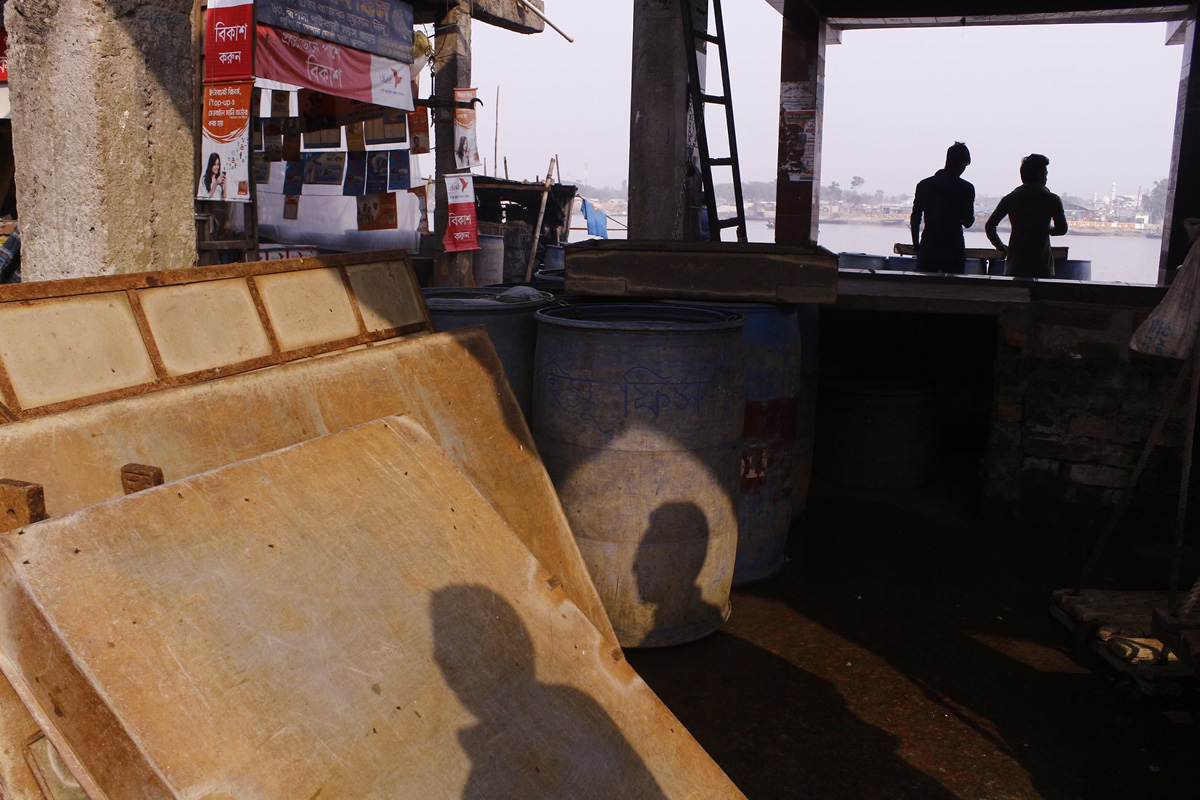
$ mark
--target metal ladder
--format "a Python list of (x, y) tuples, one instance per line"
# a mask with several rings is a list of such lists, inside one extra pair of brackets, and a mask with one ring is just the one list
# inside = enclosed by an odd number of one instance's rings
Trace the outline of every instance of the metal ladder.
[[(712, 0), (716, 35), (695, 29), (691, 5), (693, 0), (679, 0), (682, 12), (682, 24), (685, 41), (685, 55), (688, 60), (691, 109), (696, 133), (708, 220), (709, 240), (720, 241), (722, 229), (736, 226), (737, 240), (741, 242), (747, 241), (746, 223), (739, 162), (738, 161), (733, 109), (730, 88), (728, 64), (720, 0)], [(712, 158), (709, 148), (705, 122), (706, 103), (724, 105), (730, 155), (724, 158)], [(696, 46), (701, 39), (718, 49), (723, 95), (709, 95), (702, 91), (699, 70), (699, 53)], [(731, 168), (737, 216), (723, 219), (718, 218), (712, 171), (714, 166)]]

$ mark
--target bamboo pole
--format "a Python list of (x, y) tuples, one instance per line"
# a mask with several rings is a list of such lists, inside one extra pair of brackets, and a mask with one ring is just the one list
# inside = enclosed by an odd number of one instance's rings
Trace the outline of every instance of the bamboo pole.
[(533, 267), (536, 260), (538, 245), (540, 238), (540, 230), (548, 199), (548, 195), (552, 184), (556, 159), (551, 158), (543, 184), (539, 209), (531, 241), (529, 257), (524, 281), (528, 282), (532, 280)]

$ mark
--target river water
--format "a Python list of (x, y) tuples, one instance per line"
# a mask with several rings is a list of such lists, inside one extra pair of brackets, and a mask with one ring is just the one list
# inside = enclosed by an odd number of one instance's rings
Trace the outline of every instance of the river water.
[[(1069, 258), (1092, 261), (1092, 281), (1152, 285), (1157, 283), (1161, 239), (1157, 236), (1150, 238), (1140, 235), (1081, 235), (1069, 233), (1052, 239), (1052, 245), (1068, 247)], [(908, 226), (865, 223), (831, 224), (826, 223), (819, 228), (818, 244), (834, 252), (849, 252), (891, 256), (896, 242), (910, 243)], [(752, 242), (774, 242), (775, 231), (767, 226), (765, 220), (747, 220), (747, 239)], [(966, 246), (970, 248), (991, 248), (980, 226), (978, 231), (967, 231)], [(610, 217), (609, 238), (624, 239), (625, 217)], [(572, 235), (573, 241), (586, 237), (576, 230)], [(732, 231), (725, 230), (726, 240), (732, 239)]]

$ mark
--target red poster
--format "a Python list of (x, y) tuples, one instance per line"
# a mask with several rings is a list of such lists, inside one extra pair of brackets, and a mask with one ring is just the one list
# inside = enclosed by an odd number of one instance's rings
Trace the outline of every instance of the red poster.
[(205, 48), (205, 75), (205, 83), (247, 81), (252, 79), (252, 55), (253, 5), (251, 0), (209, 0), (206, 13)]
[(411, 72), (408, 64), (374, 55), (305, 35), (258, 24), (255, 29), (255, 76), (297, 85), (346, 98), (404, 110), (412, 110)]
[(448, 220), (444, 243), (445, 250), (449, 252), (479, 249), (476, 217), (475, 199), (472, 176), (468, 174), (446, 175)]
[(0, 30), (0, 82), (8, 82), (7, 41), (7, 30)]

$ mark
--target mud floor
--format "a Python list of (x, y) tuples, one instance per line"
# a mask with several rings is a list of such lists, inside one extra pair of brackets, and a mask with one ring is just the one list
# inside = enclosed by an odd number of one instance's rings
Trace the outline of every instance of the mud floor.
[[(921, 800), (1034, 798), (1084, 800), (1200, 797), (1200, 731), (1195, 684), (1185, 682), (1179, 699), (1149, 698), (1085, 646), (1073, 646), (1072, 635), (1048, 613), (1051, 590), (1073, 585), (1089, 551), (1092, 533), (1045, 529), (980, 513), (955, 484), (943, 482), (917, 490), (882, 492), (814, 485), (807, 515), (792, 528), (787, 569), (772, 579), (734, 591), (731, 617), (722, 630), (698, 642), (672, 648), (626, 651), (629, 660), (749, 798), (912, 798)], [(1128, 559), (1096, 578), (1120, 588), (1165, 588), (1166, 565)], [(1160, 574), (1162, 586), (1121, 586), (1121, 582), (1155, 580)]]

